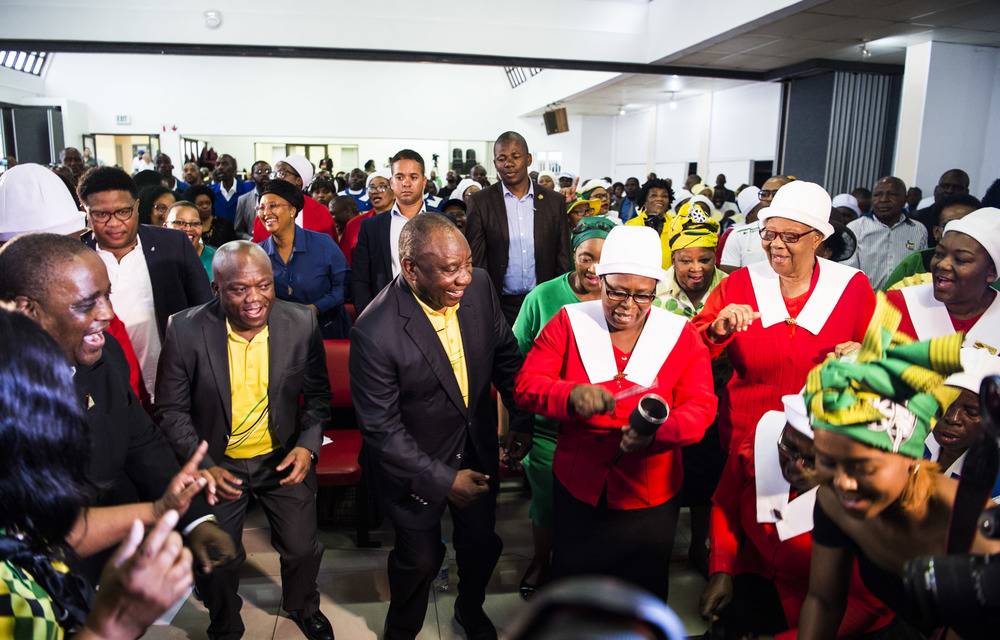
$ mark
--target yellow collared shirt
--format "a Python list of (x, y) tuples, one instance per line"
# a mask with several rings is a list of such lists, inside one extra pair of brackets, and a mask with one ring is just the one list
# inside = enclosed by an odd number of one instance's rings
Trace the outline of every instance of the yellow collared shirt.
[(468, 407), (469, 399), (467, 366), (457, 312), (460, 305), (452, 307), (446, 307), (440, 311), (435, 311), (428, 306), (414, 293), (414, 297), (427, 317), (441, 342), (452, 368), (466, 407)]
[(225, 452), (229, 458), (246, 459), (271, 453), (276, 447), (269, 429), (269, 404), (268, 395), (269, 373), (269, 334), (267, 326), (250, 341), (238, 335), (227, 320), (227, 342), (232, 412), (231, 435)]

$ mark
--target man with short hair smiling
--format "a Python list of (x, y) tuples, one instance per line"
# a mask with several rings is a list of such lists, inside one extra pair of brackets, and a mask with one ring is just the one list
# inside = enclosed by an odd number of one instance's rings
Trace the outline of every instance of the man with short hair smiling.
[(237, 162), (230, 154), (222, 154), (219, 158), (213, 173), (215, 181), (212, 188), (215, 195), (214, 202), (214, 212), (216, 216), (224, 218), (233, 224), (236, 216), (236, 208), (239, 196), (253, 190), (253, 184), (243, 181), (236, 177)]
[(254, 224), (256, 217), (256, 208), (263, 186), (270, 178), (272, 171), (270, 164), (262, 160), (258, 160), (251, 165), (251, 180), (254, 184), (255, 188), (239, 197), (236, 209), (236, 218), (234, 222), (234, 229), (239, 239), (251, 240), (253, 236)]
[[(382, 498), (395, 530), (395, 546), (388, 559), (390, 600), (383, 637), (387, 640), (414, 639), (423, 626), (431, 583), (439, 571), (445, 551), (441, 536), (441, 518), (448, 507), (454, 523), (453, 541), (460, 575), (454, 616), (470, 640), (497, 640), (496, 630), (483, 610), (486, 588), (503, 546), (494, 529), (499, 476), (496, 404), (489, 389), (492, 383), (511, 410), (511, 433), (505, 447), (512, 458), (520, 460), (531, 445), (531, 419), (513, 404), (513, 381), (523, 359), (485, 272), (473, 268), (468, 242), (447, 218), (435, 212), (412, 217), (405, 225), (398, 240), (402, 271), (370, 304), (370, 311), (360, 315), (351, 333), (350, 371), (356, 412), (367, 446), (376, 453)], [(406, 171), (397, 160), (395, 172)], [(410, 167), (421, 178), (424, 170)]]
[(847, 225), (857, 238), (857, 251), (844, 263), (864, 271), (874, 290), (882, 290), (893, 269), (906, 257), (927, 247), (927, 232), (921, 224), (906, 216), (903, 210), (905, 204), (906, 186), (898, 177), (888, 176), (877, 181), (872, 193), (872, 210)]
[(517, 132), (507, 131), (499, 136), (493, 145), (494, 163), (499, 179), (497, 183), (487, 187), (469, 197), (465, 232), (470, 245), (475, 265), (488, 271), (498, 293), (508, 323), (512, 325), (518, 314), (525, 295), (539, 283), (550, 280), (570, 270), (571, 261), (565, 197), (531, 182), (527, 172), (532, 160), (526, 140)]
[[(218, 249), (213, 262), (215, 300), (172, 316), (164, 345), (157, 390), (157, 419), (178, 457), (186, 457), (203, 440), (209, 443), (202, 470), (219, 525), (236, 541), (242, 540), (243, 526), (251, 494), (259, 501), (270, 523), (272, 540), (281, 558), (282, 605), (309, 640), (333, 640), (333, 631), (328, 619), (322, 614), (316, 580), (323, 550), (317, 536), (315, 462), (321, 445), (323, 429), (330, 425), (329, 390), (324, 350), (315, 314), (308, 307), (276, 299), (271, 263), (263, 249), (246, 241), (233, 241)], [(240, 617), (242, 600), (238, 594), (239, 568), (246, 556), (241, 545), (235, 561), (195, 580), (211, 615), (210, 638), (239, 638), (246, 631)]]
[[(32, 233), (17, 237), (0, 248), (0, 300), (12, 302), (17, 310), (38, 323), (60, 347), (73, 371), (74, 384), (90, 439), (90, 454), (86, 477), (97, 491), (90, 499), (93, 506), (106, 506), (159, 500), (181, 468), (172, 450), (129, 386), (129, 373), (122, 347), (107, 330), (114, 316), (107, 270), (99, 257), (76, 238), (44, 233)], [(178, 523), (202, 570), (209, 570), (236, 556), (233, 542), (215, 522), (203, 497), (197, 497)], [(89, 557), (79, 566), (90, 579), (96, 580), (109, 553)], [(197, 441), (185, 461), (198, 445)]]
[(78, 193), (86, 211), (92, 232), (83, 237), (84, 243), (95, 249), (106, 267), (112, 286), (111, 298), (116, 313), (125, 326), (137, 355), (147, 391), (153, 396), (157, 364), (168, 318), (172, 314), (189, 307), (206, 302), (213, 297), (208, 279), (192, 245), (184, 234), (160, 227), (139, 224), (137, 212), (138, 198), (134, 182), (123, 170), (111, 167), (89, 169), (82, 177), (78, 186)]
[(423, 197), (426, 181), (424, 160), (420, 154), (410, 149), (403, 149), (393, 156), (390, 167), (391, 173), (390, 185), (395, 201), (389, 210), (362, 222), (352, 258), (351, 288), (358, 316), (378, 293), (400, 272), (399, 251), (399, 238), (405, 224), (419, 214), (427, 212)]
[[(333, 220), (328, 208), (308, 195), (304, 195), (303, 206), (296, 216), (296, 224), (301, 228), (329, 235), (336, 243), (338, 239)], [(314, 173), (312, 164), (306, 157), (300, 154), (293, 154), (275, 163), (273, 178), (283, 180), (302, 190), (312, 181)], [(267, 239), (270, 235), (254, 212), (253, 235), (253, 242), (260, 243)]]

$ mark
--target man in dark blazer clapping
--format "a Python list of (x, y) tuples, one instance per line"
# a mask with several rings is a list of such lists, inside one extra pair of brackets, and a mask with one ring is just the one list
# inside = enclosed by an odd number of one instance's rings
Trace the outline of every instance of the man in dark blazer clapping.
[[(523, 361), (486, 272), (473, 268), (469, 246), (459, 230), (441, 214), (430, 213), (412, 218), (401, 231), (400, 244), (401, 273), (372, 301), (351, 332), (350, 370), (354, 405), (367, 447), (376, 458), (383, 502), (395, 529), (395, 547), (388, 559), (391, 598), (383, 636), (388, 640), (415, 637), (423, 625), (430, 585), (440, 568), (446, 550), (441, 540), (441, 517), (448, 506), (454, 522), (454, 540), (460, 578), (454, 616), (469, 638), (496, 639), (496, 630), (482, 609), (487, 584), (501, 552), (502, 542), (494, 531), (499, 462), (496, 405), (489, 390), (492, 382), (509, 408), (514, 406), (511, 389)], [(514, 408), (507, 447), (510, 457), (520, 460), (530, 446), (531, 418)]]
[[(330, 423), (329, 390), (324, 350), (315, 314), (305, 306), (276, 299), (270, 259), (260, 246), (240, 240), (219, 247), (213, 261), (214, 286), (219, 299), (172, 316), (167, 332), (158, 375), (156, 413), (159, 424), (179, 457), (187, 457), (201, 439), (209, 443), (202, 469), (220, 526), (237, 541), (241, 541), (244, 518), (251, 494), (262, 504), (281, 560), (282, 605), (310, 640), (334, 638), (330, 622), (321, 612), (316, 580), (323, 551), (317, 537), (315, 463), (322, 441), (322, 430)], [(239, 566), (245, 557), (242, 547), (236, 561), (198, 579), (199, 590), (212, 616), (208, 634), (214, 638), (240, 638), (245, 628), (240, 619)]]
[(505, 317), (511, 326), (514, 322), (526, 294), (536, 286), (567, 272), (571, 265), (571, 257), (565, 198), (559, 193), (546, 189), (531, 181), (527, 172), (532, 160), (526, 140), (516, 132), (509, 131), (500, 135), (494, 145), (494, 164), (500, 181), (472, 195), (469, 200), (465, 233), (471, 248), (474, 266), (486, 269), (498, 292)]

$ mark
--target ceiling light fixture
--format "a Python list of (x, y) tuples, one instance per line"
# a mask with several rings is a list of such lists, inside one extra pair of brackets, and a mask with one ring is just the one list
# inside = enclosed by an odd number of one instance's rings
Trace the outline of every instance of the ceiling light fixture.
[(676, 100), (676, 91), (670, 91), (670, 100), (668, 103), (668, 108), (671, 110), (676, 110), (678, 107)]
[(860, 54), (863, 59), (871, 58), (872, 52), (868, 48), (866, 42), (862, 42), (859, 46)]
[(618, 115), (621, 116), (622, 116), (626, 115), (626, 111), (624, 107), (620, 107), (618, 111)]

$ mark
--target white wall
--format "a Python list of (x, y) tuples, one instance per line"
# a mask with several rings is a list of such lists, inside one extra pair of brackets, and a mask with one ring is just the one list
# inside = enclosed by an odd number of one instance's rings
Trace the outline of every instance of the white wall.
[[(676, 101), (673, 108), (668, 104), (618, 117), (615, 139), (616, 159), (615, 177), (620, 180), (632, 174), (642, 180), (649, 171), (655, 171), (659, 177), (672, 179), (675, 185), (682, 185), (687, 175), (688, 163), (697, 162), (700, 176), (711, 184), (718, 173), (726, 174), (730, 185), (738, 185), (749, 180), (752, 161), (774, 160), (780, 113), (780, 85), (773, 83), (754, 83)], [(643, 141), (653, 140), (652, 159), (647, 158)]]
[(612, 176), (614, 172), (614, 156), (615, 118), (611, 116), (599, 116), (589, 115), (581, 117), (581, 141), (580, 160), (578, 166), (581, 179)]
[(21, 104), (25, 98), (41, 95), (44, 91), (43, 80), (39, 77), (5, 68), (0, 66), (0, 101)]

